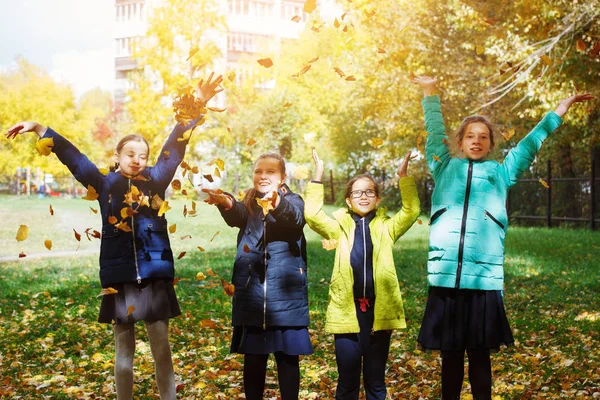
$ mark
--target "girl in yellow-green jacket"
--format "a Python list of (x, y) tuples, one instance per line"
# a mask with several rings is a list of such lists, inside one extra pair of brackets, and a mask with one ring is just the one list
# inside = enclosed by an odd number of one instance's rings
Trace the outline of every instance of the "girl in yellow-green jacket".
[(335, 245), (336, 252), (330, 285), (325, 330), (334, 334), (336, 358), (339, 376), (336, 396), (336, 400), (357, 400), (359, 396), (361, 367), (367, 400), (382, 400), (386, 398), (385, 369), (392, 330), (406, 327), (402, 300), (392, 254), (393, 243), (413, 225), (420, 213), (420, 204), (414, 179), (407, 176), (408, 163), (411, 158), (410, 151), (398, 170), (403, 207), (395, 216), (388, 217), (384, 208), (378, 208), (381, 199), (378, 186), (370, 175), (358, 175), (347, 184), (345, 199), (349, 209), (337, 210), (330, 219), (323, 210), (323, 187), (321, 180), (323, 173), (323, 163), (313, 149), (313, 158), (315, 162), (315, 179), (308, 184), (305, 206), (305, 220), (313, 230)]

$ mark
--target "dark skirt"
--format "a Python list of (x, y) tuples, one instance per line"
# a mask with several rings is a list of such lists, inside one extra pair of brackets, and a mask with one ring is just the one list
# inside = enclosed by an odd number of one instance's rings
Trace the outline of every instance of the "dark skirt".
[(496, 351), (503, 346), (510, 346), (514, 344), (514, 339), (506, 315), (501, 291), (495, 291), (460, 289), (437, 287), (430, 287), (426, 308), (418, 338), (420, 347), (427, 350), (456, 351), (462, 351), (469, 349)]
[(281, 352), (288, 355), (306, 355), (314, 353), (307, 327), (270, 327), (264, 330), (260, 327), (246, 326), (234, 326), (232, 342), (230, 349), (231, 353), (250, 354), (269, 354), (277, 352)]
[[(140, 284), (132, 283), (113, 285), (113, 288), (119, 292), (115, 294), (103, 296), (99, 313), (98, 322), (104, 323), (123, 324), (132, 324), (138, 321), (146, 321), (150, 322), (160, 320), (166, 320), (181, 315), (181, 311), (178, 302), (172, 282), (169, 280), (149, 280), (144, 281)], [(130, 306), (133, 306), (133, 311), (128, 315)]]

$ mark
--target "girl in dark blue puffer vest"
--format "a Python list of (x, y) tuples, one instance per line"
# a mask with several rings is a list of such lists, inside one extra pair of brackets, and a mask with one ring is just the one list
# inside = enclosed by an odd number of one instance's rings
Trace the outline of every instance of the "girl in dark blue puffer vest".
[(247, 190), (243, 202), (236, 201), (231, 195), (217, 191), (204, 189), (209, 195), (206, 202), (217, 205), (226, 223), (230, 226), (239, 228), (236, 258), (234, 264), (232, 281), (235, 287), (232, 308), (234, 329), (231, 348), (231, 352), (244, 354), (244, 390), (248, 400), (263, 399), (268, 354), (274, 353), (277, 365), (282, 400), (298, 399), (300, 373), (299, 368), (299, 355), (312, 354), (312, 347), (308, 332), (309, 317), (307, 283), (306, 242), (303, 231), (304, 223), (304, 200), (283, 184), (286, 177), (285, 162), (279, 154), (268, 153), (260, 156), (254, 165), (253, 178), (254, 188)]
[[(149, 145), (143, 137), (135, 134), (124, 136), (117, 146), (115, 156), (117, 163), (116, 170), (105, 175), (69, 141), (58, 133), (35, 122), (20, 122), (9, 129), (6, 137), (11, 138), (26, 132), (35, 132), (45, 143), (49, 142), (60, 161), (67, 166), (76, 179), (86, 187), (90, 197), (96, 192), (102, 216), (102, 231), (100, 257), (100, 278), (102, 287), (114, 289), (103, 297), (98, 322), (113, 323), (116, 353), (115, 366), (115, 380), (118, 399), (131, 399), (133, 394), (133, 357), (135, 349), (134, 325), (136, 321), (144, 321), (146, 326), (155, 363), (156, 377), (161, 399), (176, 399), (176, 389), (168, 333), (168, 320), (181, 314), (173, 286), (174, 272), (174, 263), (167, 230), (167, 222), (162, 212), (156, 205), (158, 198), (164, 199), (166, 190), (184, 156), (187, 142), (182, 135), (194, 126), (196, 120), (185, 126), (178, 124), (173, 130), (166, 142), (154, 167), (148, 167)], [(221, 75), (212, 82), (212, 73), (205, 85), (199, 84), (199, 97), (205, 103), (223, 89), (217, 89), (222, 80)]]

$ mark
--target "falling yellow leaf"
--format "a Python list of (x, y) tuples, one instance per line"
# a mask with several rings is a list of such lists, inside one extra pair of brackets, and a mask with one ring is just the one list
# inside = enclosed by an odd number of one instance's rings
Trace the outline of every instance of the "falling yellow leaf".
[(581, 52), (585, 51), (587, 47), (586, 43), (581, 39), (578, 39), (576, 43), (576, 49)]
[[(185, 141), (189, 141), (190, 138), (192, 133), (193, 129), (187, 129), (182, 135), (180, 138), (177, 138), (177, 141), (181, 142)], [(205, 119), (203, 118), (202, 118), (203, 120)]]
[(446, 138), (442, 138), (442, 142), (447, 146), (449, 146), (449, 143), (447, 139)]
[(98, 210), (93, 208), (91, 206), (89, 207), (91, 211), (95, 214), (99, 213), (98, 212)]
[(196, 276), (196, 280), (200, 281), (206, 279), (206, 275), (202, 272), (198, 272)]
[(234, 294), (235, 290), (235, 286), (232, 284), (228, 282), (227, 282), (223, 279), (221, 279), (221, 282), (226, 294), (230, 296), (231, 298)]
[(168, 231), (172, 234), (176, 232), (176, 224), (171, 224), (173, 225), (169, 226)]
[(356, 81), (356, 78), (354, 76), (350, 75), (351, 76), (348, 76), (344, 79), (347, 81)]
[(176, 179), (171, 182), (171, 187), (175, 190), (180, 190), (182, 185), (180, 180)]
[(42, 138), (36, 142), (36, 149), (41, 156), (48, 156), (52, 151), (53, 146), (54, 148), (54, 143), (53, 138)]
[(382, 138), (378, 138), (376, 137), (371, 139), (371, 145), (376, 148), (380, 147), (382, 146), (384, 142)]
[(186, 252), (184, 252), (186, 251), (182, 252), (179, 254), (177, 258), (178, 260), (185, 256)]
[(101, 289), (100, 293), (95, 297), (98, 297), (108, 295), (112, 295), (118, 293), (118, 290), (115, 289), (111, 287), (107, 287), (109, 288), (105, 288)]
[(274, 204), (278, 195), (276, 191), (274, 191), (271, 197), (272, 198), (258, 198), (257, 196), (256, 200), (258, 204), (262, 209), (265, 216), (267, 215), (269, 211), (274, 209)]
[(378, 48), (377, 51), (377, 53), (382, 54), (388, 53), (387, 52), (386, 50), (382, 48)]
[(340, 23), (337, 18), (335, 18), (333, 26), (336, 28), (339, 28), (341, 24)]
[(417, 223), (420, 225), (424, 224), (422, 223), (424, 222), (420, 219), (417, 219)]
[(217, 231), (212, 237), (209, 241), (209, 243), (213, 241), (218, 234), (219, 236), (220, 231)]
[(376, 12), (375, 10), (370, 10), (370, 11), (365, 9), (364, 11), (364, 15), (365, 14), (367, 18), (370, 18), (374, 16)]
[(347, 14), (347, 12), (343, 13), (341, 16), (341, 20), (344, 21), (345, 17)]
[(49, 205), (49, 211), (51, 216), (55, 215), (54, 214), (54, 211), (52, 205)]
[(139, 207), (145, 207), (143, 206), (150, 207), (149, 200), (149, 196), (140, 196), (140, 198), (138, 198)]
[(221, 170), (225, 170), (225, 163), (222, 159), (218, 158), (213, 158), (209, 163), (209, 165), (215, 165)]
[(26, 254), (22, 252), (19, 253), (19, 258), (23, 258), (26, 257)]
[(95, 189), (90, 185), (87, 186), (88, 190), (85, 197), (82, 198), (82, 199), (90, 201), (96, 200), (98, 199), (98, 195)]
[(248, 146), (251, 146), (257, 143), (256, 140), (255, 140), (251, 138), (250, 138), (247, 143)]
[(131, 305), (129, 306), (128, 307), (127, 312), (127, 316), (129, 316), (135, 311), (135, 307)]
[(539, 183), (543, 185), (546, 189), (549, 189), (550, 187), (548, 183), (541, 178), (539, 178)]
[(507, 131), (502, 131), (501, 133), (505, 141), (509, 141), (515, 134), (515, 129), (513, 128)]
[(267, 58), (263, 59), (260, 59), (256, 61), (262, 66), (266, 68), (269, 68), (273, 66), (273, 62), (272, 62), (271, 58)]
[(346, 77), (345, 76), (345, 73), (339, 68), (337, 67), (335, 67), (333, 68), (336, 73), (342, 78)]
[(213, 174), (215, 176), (220, 178), (221, 176), (220, 171), (218, 167), (215, 167)]
[(190, 60), (199, 50), (199, 48), (197, 47), (192, 47), (194, 48), (190, 49), (188, 57), (186, 60), (186, 62)]
[(212, 277), (216, 277), (216, 273), (214, 272), (212, 268), (210, 268), (207, 270), (207, 274)]
[(162, 202), (158, 211), (158, 216), (160, 217), (164, 215), (167, 211), (171, 209), (171, 207), (169, 207), (168, 201), (162, 201)]
[(485, 52), (485, 48), (482, 46), (478, 44), (475, 47), (476, 55), (480, 55), (484, 53)]
[(292, 103), (288, 102), (283, 105), (284, 108), (288, 108), (292, 106)]
[(332, 250), (336, 249), (337, 245), (337, 240), (335, 239), (323, 239), (321, 242), (324, 249), (329, 251)]
[(205, 252), (205, 249), (203, 247), (199, 246), (196, 247), (198, 248), (200, 252)]
[(436, 161), (440, 162), (441, 161), (439, 157), (435, 155), (433, 155), (432, 158)]
[(543, 55), (539, 58), (547, 65), (551, 65), (552, 61), (552, 60), (549, 56), (545, 55)]
[(211, 107), (206, 108), (210, 111), (215, 112), (221, 113), (222, 112), (226, 111), (226, 108), (221, 108)]
[(420, 135), (417, 137), (416, 146), (418, 150), (418, 151), (423, 152), (421, 145), (423, 141), (423, 139), (421, 135)]
[(45, 240), (44, 243), (45, 247), (49, 250), (53, 249), (52, 248), (52, 241), (48, 239), (49, 240)]
[(299, 22), (303, 19), (300, 16), (296, 15), (292, 17), (291, 20), (293, 22)]
[(309, 65), (311, 64), (307, 65), (299, 72), (298, 72), (297, 76), (298, 74), (299, 76), (305, 74), (309, 69), (310, 71), (311, 65)]
[(103, 175), (105, 176), (109, 174), (110, 172), (110, 170), (106, 168), (99, 168), (99, 172)]
[(120, 215), (122, 219), (124, 219), (133, 216), (136, 212), (130, 207), (125, 207), (120, 210)]
[(304, 180), (309, 178), (309, 172), (308, 167), (307, 167), (303, 165), (299, 165), (301, 166), (297, 166), (294, 170), (294, 179), (300, 180)]
[(318, 24), (317, 21), (313, 21), (313, 26), (312, 24), (311, 30), (315, 32), (320, 32), (320, 30), (324, 25), (324, 23)]
[(132, 228), (130, 227), (126, 221), (122, 221), (115, 225), (115, 227), (125, 232), (132, 232)]
[(312, 13), (316, 8), (316, 6), (317, 0), (307, 0), (304, 4), (303, 11), (307, 13)]
[(188, 234), (188, 235), (181, 236), (180, 239), (180, 240), (191, 239), (192, 237), (192, 236)]

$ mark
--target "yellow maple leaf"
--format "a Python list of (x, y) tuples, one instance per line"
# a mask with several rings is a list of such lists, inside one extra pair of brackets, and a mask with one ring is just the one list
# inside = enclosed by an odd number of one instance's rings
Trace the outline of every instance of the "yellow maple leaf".
[(36, 149), (41, 156), (48, 156), (52, 151), (53, 146), (54, 148), (54, 143), (53, 138), (43, 138), (39, 140), (38, 140), (35, 145)]
[(118, 293), (118, 290), (115, 289), (111, 287), (107, 287), (109, 288), (103, 288), (100, 292), (96, 297), (104, 296), (106, 295), (110, 295)]
[(168, 231), (172, 234), (176, 232), (176, 224), (171, 224), (173, 225), (169, 226)]
[(378, 138), (376, 137), (371, 139), (371, 144), (372, 146), (377, 148), (382, 146), (384, 142), (382, 138)]
[(255, 140), (251, 138), (250, 138), (247, 143), (248, 146), (251, 146), (257, 143), (256, 140)]
[(337, 67), (335, 67), (333, 68), (336, 73), (342, 78), (346, 77), (345, 76), (345, 73), (339, 68)]
[(90, 201), (96, 200), (98, 199), (98, 195), (95, 189), (90, 185), (87, 186), (88, 190), (85, 197), (82, 198), (82, 199)]
[(234, 294), (235, 290), (235, 286), (232, 284), (228, 282), (223, 279), (221, 279), (221, 282), (226, 294), (230, 296), (231, 298)]
[(48, 239), (49, 240), (45, 240), (44, 243), (45, 247), (49, 250), (53, 249), (52, 248), (52, 241)]
[(213, 158), (209, 163), (209, 165), (216, 165), (220, 170), (224, 170), (225, 168), (225, 163), (222, 159), (218, 158)]
[(231, 71), (228, 75), (227, 78), (230, 82), (234, 82), (236, 78), (236, 73), (235, 71)]
[(263, 58), (265, 59), (260, 59), (256, 61), (262, 66), (266, 68), (269, 68), (273, 66), (273, 62), (272, 62), (271, 58)]
[(198, 272), (196, 276), (196, 280), (199, 281), (206, 279), (206, 275), (202, 272)]
[(20, 225), (17, 232), (16, 236), (16, 240), (19, 242), (23, 241), (27, 239), (29, 233), (29, 229), (28, 226), (24, 225)]
[(307, 13), (312, 13), (316, 8), (316, 6), (317, 0), (307, 0), (304, 4), (303, 11)]
[(115, 225), (115, 227), (125, 232), (132, 232), (132, 228), (130, 227), (126, 221), (122, 221)]
[(367, 18), (370, 18), (375, 15), (376, 11), (374, 10), (370, 10), (370, 11), (365, 9), (364, 11), (364, 15), (365, 14)]
[(278, 194), (275, 190), (272, 194), (271, 198), (258, 198), (257, 196), (256, 200), (258, 204), (262, 209), (265, 216), (267, 215), (269, 211), (274, 209), (274, 205), (276, 201)]
[(333, 250), (337, 248), (337, 240), (335, 239), (323, 239), (321, 242), (324, 249), (328, 251)]
[(515, 134), (515, 129), (513, 128), (507, 131), (502, 131), (501, 133), (505, 141), (509, 141)]
[(160, 205), (160, 207), (158, 211), (158, 216), (160, 217), (166, 213), (166, 212), (172, 208), (168, 206), (168, 201), (163, 201)]

